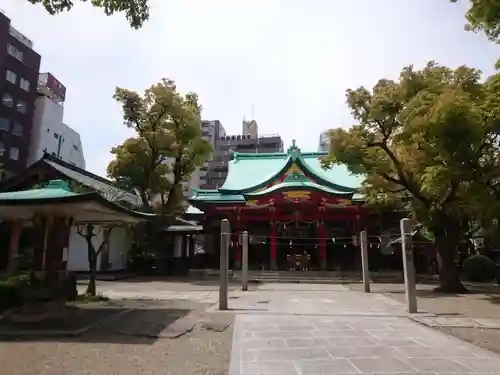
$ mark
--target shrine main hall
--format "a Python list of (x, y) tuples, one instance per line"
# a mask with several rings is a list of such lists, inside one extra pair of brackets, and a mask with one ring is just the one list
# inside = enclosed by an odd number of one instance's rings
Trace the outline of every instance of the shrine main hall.
[(290, 256), (305, 254), (310, 260), (309, 269), (327, 270), (354, 269), (359, 262), (359, 231), (370, 228), (373, 232), (380, 233), (380, 222), (362, 207), (362, 196), (357, 192), (363, 180), (362, 176), (352, 175), (343, 164), (324, 169), (321, 160), (328, 154), (324, 152), (302, 152), (294, 141), (285, 153), (233, 153), (226, 181), (219, 189), (197, 190), (189, 200), (192, 205), (203, 212), (201, 223), (204, 227), (205, 239), (204, 247), (206, 254), (204, 267), (217, 268), (220, 248), (220, 221), (225, 218), (231, 223), (230, 267), (237, 270), (241, 264), (241, 233), (247, 230), (249, 234), (249, 269), (269, 270), (288, 269)]

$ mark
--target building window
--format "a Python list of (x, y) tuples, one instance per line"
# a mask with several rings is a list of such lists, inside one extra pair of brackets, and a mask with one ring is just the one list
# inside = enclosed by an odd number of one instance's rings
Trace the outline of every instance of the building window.
[(76, 151), (80, 150), (78, 149), (80, 148), (76, 145), (73, 145), (73, 149)]
[(24, 55), (23, 57), (23, 52), (14, 46), (10, 44), (8, 44), (7, 49), (8, 54), (21, 61), (23, 61)]
[(10, 129), (10, 120), (7, 118), (2, 118), (4, 117), (0, 118), (0, 130), (7, 131), (7, 133)]
[(20, 86), (24, 91), (29, 92), (30, 90), (30, 82), (24, 78), (22, 76), (20, 79)]
[(53, 134), (54, 138), (59, 139), (59, 134), (58, 134), (54, 132)]
[(14, 123), (12, 131), (12, 135), (13, 134), (17, 136), (22, 137), (23, 135), (23, 126), (19, 123)]
[(25, 114), (27, 113), (27, 105), (24, 101), (18, 100), (17, 105), (16, 103), (16, 108), (18, 112)]
[(9, 70), (6, 70), (6, 80), (13, 84), (16, 84), (17, 80), (17, 74)]
[(13, 107), (13, 105), (14, 101), (12, 96), (10, 94), (6, 93), (5, 93), (2, 98), (2, 104), (9, 107)]
[(5, 150), (5, 146), (4, 142), (0, 141), (0, 156), (4, 156), (5, 152), (6, 148)]
[(9, 158), (13, 160), (18, 160), (19, 158), (19, 148), (17, 147), (11, 147), (9, 153)]

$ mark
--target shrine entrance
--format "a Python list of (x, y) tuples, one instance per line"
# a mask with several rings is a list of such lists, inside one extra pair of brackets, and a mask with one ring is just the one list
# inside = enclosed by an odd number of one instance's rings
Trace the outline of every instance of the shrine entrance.
[(303, 271), (316, 269), (320, 269), (321, 267), (318, 251), (317, 228), (317, 221), (304, 222), (294, 221), (292, 222), (277, 222), (277, 266), (280, 270)]

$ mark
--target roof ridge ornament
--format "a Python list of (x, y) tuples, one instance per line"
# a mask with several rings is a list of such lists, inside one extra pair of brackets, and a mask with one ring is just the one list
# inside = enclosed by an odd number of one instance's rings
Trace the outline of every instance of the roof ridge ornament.
[(299, 147), (296, 145), (296, 141), (294, 138), (292, 141), (292, 145), (288, 148), (287, 153), (292, 159), (294, 161), (301, 155), (301, 151)]

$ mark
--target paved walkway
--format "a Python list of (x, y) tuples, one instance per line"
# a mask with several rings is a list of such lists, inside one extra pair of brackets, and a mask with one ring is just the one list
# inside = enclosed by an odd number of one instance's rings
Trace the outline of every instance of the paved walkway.
[[(336, 315), (403, 316), (407, 316), (404, 305), (395, 300), (376, 293), (368, 294), (351, 291), (346, 287), (338, 284), (329, 285), (319, 284), (291, 284), (280, 283), (276, 284), (266, 284), (259, 286), (257, 290), (252, 292), (230, 292), (229, 308), (234, 312), (241, 313), (266, 314), (319, 315)], [(214, 311), (218, 310), (218, 305), (211, 306)]]
[(448, 317), (442, 317), (440, 316), (436, 317), (428, 316), (423, 317), (417, 317), (411, 318), (420, 323), (430, 327), (437, 327), (460, 328), (471, 328), (494, 329), (500, 329), (500, 319), (474, 318)]
[(339, 285), (276, 284), (263, 286), (256, 292), (232, 294), (229, 306), (236, 314), (229, 375), (313, 375), (388, 374), (500, 374), (500, 356), (425, 327), (409, 319), (402, 304), (382, 295), (350, 291)]

